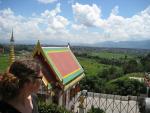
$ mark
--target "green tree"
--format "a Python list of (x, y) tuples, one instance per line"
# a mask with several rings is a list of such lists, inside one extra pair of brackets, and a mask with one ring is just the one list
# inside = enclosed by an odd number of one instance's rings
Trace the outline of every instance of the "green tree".
[(137, 68), (138, 64), (136, 60), (137, 59), (131, 59), (127, 62), (125, 62), (123, 66), (124, 74), (135, 72), (137, 71)]
[(114, 80), (108, 82), (105, 87), (106, 93), (114, 94), (125, 95), (125, 96), (128, 95), (134, 95), (136, 96), (142, 93), (146, 93), (146, 86), (144, 85), (145, 84), (137, 80), (131, 79), (130, 79), (126, 77), (127, 78), (121, 78)]
[(150, 67), (149, 69), (150, 65), (150, 53), (140, 59), (141, 63), (143, 66), (143, 71), (150, 72)]

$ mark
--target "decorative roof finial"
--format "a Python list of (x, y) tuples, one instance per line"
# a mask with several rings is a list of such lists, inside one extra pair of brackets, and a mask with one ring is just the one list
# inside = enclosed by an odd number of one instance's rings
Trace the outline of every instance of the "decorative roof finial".
[(10, 42), (14, 42), (13, 32), (13, 28), (12, 30), (12, 34), (11, 37)]
[(71, 47), (69, 42), (67, 46), (69, 49)]

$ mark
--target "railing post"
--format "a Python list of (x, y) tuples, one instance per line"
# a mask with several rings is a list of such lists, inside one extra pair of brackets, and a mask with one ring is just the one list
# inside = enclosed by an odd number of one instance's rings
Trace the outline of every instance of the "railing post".
[(121, 110), (122, 99), (122, 96), (121, 95), (120, 100), (119, 112), (119, 113), (123, 112)]
[(107, 93), (106, 95), (106, 100), (105, 111), (106, 113), (107, 107)]
[(115, 94), (113, 97), (113, 104), (112, 113), (114, 113), (114, 106), (115, 98)]
[(128, 101), (127, 105), (128, 103), (127, 108), (127, 113), (129, 112), (129, 105), (130, 97), (128, 95)]
[(137, 113), (138, 105), (138, 97), (137, 95), (136, 104), (136, 108), (135, 113)]
[(93, 107), (94, 99), (94, 93), (93, 91), (93, 96), (91, 97), (93, 97), (92, 101), (92, 105)]
[(100, 105), (101, 98), (100, 100), (100, 98), (101, 94), (99, 92), (99, 107), (101, 110)]

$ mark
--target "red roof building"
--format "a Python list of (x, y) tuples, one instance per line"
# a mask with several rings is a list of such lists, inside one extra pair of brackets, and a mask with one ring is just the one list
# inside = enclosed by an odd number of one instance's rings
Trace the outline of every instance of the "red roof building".
[(74, 55), (71, 50), (69, 46), (67, 47), (43, 47), (41, 46), (39, 40), (38, 42), (33, 53), (33, 57), (37, 60), (38, 60), (42, 67), (42, 71), (44, 75), (43, 81), (45, 85), (46, 86), (50, 88), (54, 95), (54, 99), (53, 97), (52, 101), (60, 105), (63, 105), (67, 107), (67, 104), (69, 100), (70, 100), (72, 96), (75, 96), (75, 92), (76, 94), (79, 90), (79, 82), (85, 75), (84, 76), (84, 71), (83, 69)]
[(4, 48), (0, 48), (0, 56), (3, 52), (4, 54)]

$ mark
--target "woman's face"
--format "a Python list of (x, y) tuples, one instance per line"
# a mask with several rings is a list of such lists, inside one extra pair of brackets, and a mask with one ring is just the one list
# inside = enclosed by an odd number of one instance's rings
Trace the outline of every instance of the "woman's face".
[(40, 74), (34, 77), (33, 78), (32, 87), (32, 91), (33, 93), (37, 93), (38, 92), (40, 87), (42, 83), (43, 74), (40, 72)]
[(38, 92), (40, 87), (42, 83), (42, 77), (44, 76), (37, 76), (35, 79), (35, 80), (33, 84), (33, 92), (36, 93)]

